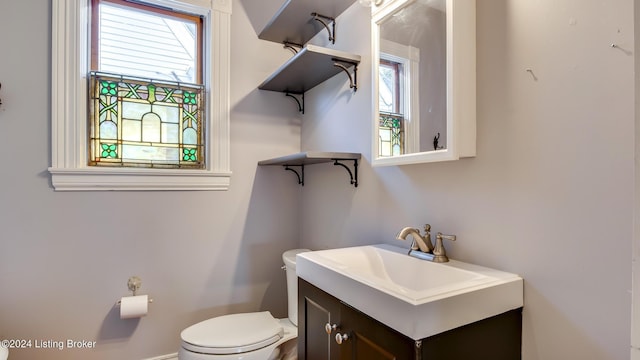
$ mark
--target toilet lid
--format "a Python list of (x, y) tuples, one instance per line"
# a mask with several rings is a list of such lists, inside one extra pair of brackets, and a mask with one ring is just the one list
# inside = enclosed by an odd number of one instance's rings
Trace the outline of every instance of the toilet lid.
[(211, 354), (223, 354), (240, 353), (255, 350), (270, 345), (283, 337), (284, 331), (278, 320), (273, 317), (269, 311), (263, 312), (245, 313), (226, 315), (203, 321), (193, 325), (182, 331), (181, 336), (184, 348), (190, 351)]

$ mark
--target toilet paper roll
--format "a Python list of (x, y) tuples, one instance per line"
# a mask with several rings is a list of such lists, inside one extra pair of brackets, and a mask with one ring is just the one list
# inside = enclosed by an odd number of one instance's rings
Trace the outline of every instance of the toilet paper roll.
[(148, 295), (139, 295), (133, 296), (122, 297), (120, 303), (120, 319), (138, 318), (146, 315), (148, 311)]

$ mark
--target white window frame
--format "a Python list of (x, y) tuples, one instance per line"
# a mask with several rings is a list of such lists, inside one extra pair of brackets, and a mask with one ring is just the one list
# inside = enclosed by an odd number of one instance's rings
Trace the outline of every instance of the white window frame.
[(52, 162), (49, 169), (55, 191), (130, 190), (227, 190), (230, 183), (230, 137), (229, 133), (230, 37), (231, 0), (149, 0), (145, 2), (204, 16), (204, 81), (206, 89), (206, 120), (204, 139), (206, 150), (206, 169), (171, 169), (88, 166), (87, 156), (88, 92), (89, 48), (89, 12), (90, 0), (52, 0), (52, 96), (51, 100)]

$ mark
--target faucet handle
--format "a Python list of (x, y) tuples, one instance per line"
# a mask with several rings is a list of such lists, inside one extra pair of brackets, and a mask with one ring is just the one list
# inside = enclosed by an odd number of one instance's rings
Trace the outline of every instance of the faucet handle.
[(442, 239), (446, 239), (452, 241), (456, 241), (456, 235), (446, 235), (439, 232), (438, 232), (436, 236), (436, 240), (442, 241)]
[(434, 257), (434, 262), (448, 262), (449, 260), (446, 254), (446, 250), (443, 244), (443, 238), (452, 241), (456, 241), (456, 235), (445, 235), (439, 232), (438, 232), (436, 236), (436, 243), (433, 251)]

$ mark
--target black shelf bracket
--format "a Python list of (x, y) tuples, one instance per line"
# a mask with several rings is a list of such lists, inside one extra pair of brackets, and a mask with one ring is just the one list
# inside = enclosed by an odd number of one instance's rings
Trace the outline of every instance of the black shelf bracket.
[[(358, 159), (341, 159), (333, 158), (332, 161), (334, 161), (333, 165), (343, 167), (348, 173), (350, 177), (350, 184), (354, 185), (354, 188), (358, 186)], [(304, 186), (304, 164), (301, 165), (283, 165), (284, 169), (293, 172), (297, 176), (299, 185)], [(353, 161), (353, 172), (350, 167), (342, 163), (344, 161)], [(295, 168), (299, 168), (299, 171), (295, 169)]]
[[(346, 169), (349, 174), (350, 178), (350, 184), (354, 185), (354, 187), (358, 187), (358, 160), (356, 159), (337, 159), (333, 158), (335, 159), (330, 159), (334, 161), (333, 165), (340, 166)], [(349, 160), (353, 161), (353, 165), (354, 171), (352, 172), (350, 168), (346, 165), (340, 162), (343, 161), (347, 161)]]
[[(283, 165), (285, 170), (291, 171), (296, 174), (296, 175), (298, 179), (298, 183), (302, 186), (304, 186), (304, 165)], [(298, 167), (300, 168), (300, 172), (299, 172), (292, 168), (290, 167)]]
[[(340, 166), (347, 170), (350, 177), (350, 183), (356, 187), (358, 186), (358, 165), (362, 155), (359, 153), (333, 152), (307, 151), (303, 152), (261, 161), (257, 162), (259, 166), (271, 166), (273, 165), (280, 166), (285, 170), (293, 172), (298, 179), (298, 184), (304, 186), (305, 178), (305, 166), (308, 165), (333, 163), (333, 165)], [(354, 164), (351, 166), (351, 160)]]
[[(327, 31), (329, 35), (329, 41), (331, 41), (333, 45), (334, 43), (335, 45), (335, 19), (331, 17), (328, 17), (314, 12), (310, 14), (312, 15), (313, 19), (319, 22), (324, 26)], [(331, 28), (330, 28), (328, 23), (331, 23)]]
[[(358, 63), (354, 62), (348, 62), (334, 58), (331, 60), (334, 61), (334, 66), (340, 68), (348, 76), (350, 83), (350, 88), (354, 90), (354, 92), (357, 91), (357, 67)], [(343, 63), (349, 64), (354, 66), (353, 76), (352, 76), (347, 67)]]
[(283, 47), (286, 49), (288, 49), (294, 53), (294, 55), (298, 53), (299, 51), (299, 49), (303, 48), (303, 45), (291, 42), (286, 41), (284, 42), (283, 43)]
[[(304, 93), (299, 94), (295, 94), (287, 92), (286, 91), (285, 96), (287, 96), (293, 98), (296, 102), (298, 106), (298, 111), (302, 114), (304, 114)], [(298, 98), (299, 96), (300, 98), (300, 99)]]

